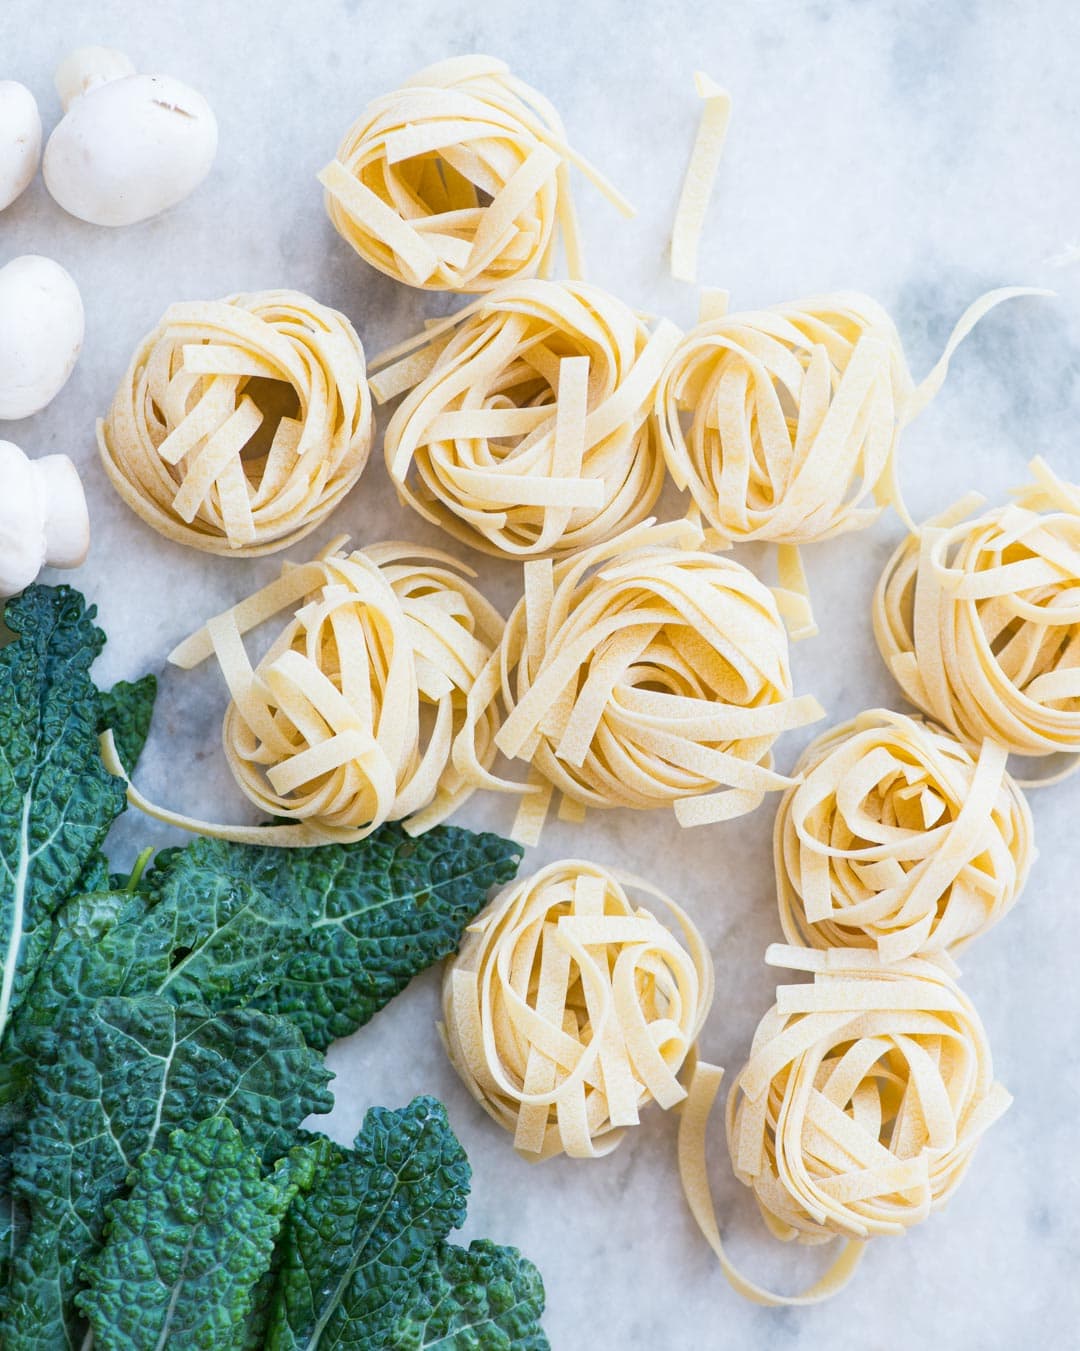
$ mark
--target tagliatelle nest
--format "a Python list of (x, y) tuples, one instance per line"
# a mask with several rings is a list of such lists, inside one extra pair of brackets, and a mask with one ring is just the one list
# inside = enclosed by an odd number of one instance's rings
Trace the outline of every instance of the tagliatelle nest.
[(546, 560), (525, 564), (525, 595), (510, 617), (498, 652), (470, 694), (468, 719), (455, 746), (454, 761), (469, 783), (518, 792), (523, 788), (487, 774), (472, 746), (473, 726), (485, 727), (491, 704), (501, 696), (507, 712), (495, 741), (505, 755), (530, 761), (529, 781), (515, 827), (516, 838), (535, 843), (554, 788), (563, 794), (562, 815), (578, 820), (589, 807), (673, 808), (680, 824), (695, 825), (730, 819), (757, 807), (766, 792), (787, 787), (792, 781), (771, 769), (771, 747), (779, 733), (822, 716), (816, 699), (793, 696), (785, 630), (772, 594), (741, 564), (700, 550), (701, 534), (688, 521), (665, 526), (644, 525), (555, 565)]
[(362, 344), (346, 317), (293, 290), (228, 296), (224, 301), (173, 304), (137, 349), (105, 419), (97, 425), (101, 460), (118, 494), (144, 521), (167, 538), (212, 553), (250, 556), (270, 553), (302, 539), (331, 512), (360, 477), (370, 453), (373, 424)]
[(929, 716), (971, 744), (990, 737), (1018, 756), (1042, 757), (1061, 752), (1080, 754), (1080, 488), (1058, 479), (1040, 459), (1032, 463), (1034, 482), (1015, 492), (1016, 502), (964, 520), (978, 500), (967, 499), (905, 540), (887, 565), (874, 596), (873, 621), (879, 650), (907, 697)]
[(981, 1136), (1011, 1103), (1008, 1093), (994, 1080), (989, 1044), (977, 1012), (943, 965), (916, 957), (887, 965), (870, 951), (835, 949), (824, 952), (775, 946), (765, 956), (771, 964), (814, 972), (813, 983), (779, 986), (776, 1003), (757, 1027), (749, 1059), (729, 1091), (725, 1123), (735, 1175), (753, 1190), (767, 1227), (778, 1238), (818, 1244), (839, 1236), (850, 1240), (825, 1276), (803, 1294), (788, 1298), (770, 1293), (746, 1279), (727, 1259), (716, 1224), (705, 1164), (705, 1126), (723, 1072), (699, 1065), (680, 1124), (680, 1164), (689, 1205), (730, 1280), (740, 1292), (762, 1303), (810, 1303), (835, 1293), (855, 1269), (866, 1238), (905, 1231), (948, 1201), (968, 1169)]
[(679, 334), (666, 320), (653, 331), (622, 302), (597, 287), (578, 282), (523, 281), (506, 286), (378, 360), (398, 359), (371, 379), (379, 401), (410, 389), (389, 423), (385, 439), (386, 464), (401, 498), (426, 518), (469, 545), (500, 556), (562, 555), (603, 541), (645, 518), (661, 491), (664, 469), (652, 407), (657, 382)]
[[(514, 1133), (515, 1149), (536, 1161), (563, 1152), (576, 1157), (597, 1157), (613, 1150), (650, 1100), (670, 1108), (687, 1095), (677, 1079), (712, 1004), (714, 971), (704, 941), (684, 911), (654, 888), (587, 862), (568, 860), (555, 863), (505, 889), (467, 931), (459, 955), (448, 963), (443, 983), (444, 1038), (451, 1061), (474, 1097), (498, 1123)], [(641, 891), (668, 911), (678, 925), (675, 933), (646, 908), (632, 902), (627, 891)]]
[[(289, 845), (358, 841), (385, 821), (407, 819), (407, 829), (415, 835), (447, 818), (472, 790), (450, 763), (452, 741), (465, 719), (467, 695), (501, 637), (502, 619), (463, 575), (469, 571), (444, 554), (406, 544), (385, 543), (348, 554), (334, 551), (304, 565), (286, 565), (280, 579), (215, 619), (171, 654), (170, 660), (186, 669), (215, 654), (232, 695), (223, 728), (226, 757), (240, 788), (264, 812), (298, 822), (297, 826), (223, 827), (164, 814), (140, 798), (137, 805), (186, 828), (231, 839)], [(303, 603), (260, 662), (253, 669), (241, 636), (299, 601)], [(494, 755), (494, 716), (488, 715), (479, 723), (478, 756), (489, 765)]]
[(333, 161), (318, 176), (326, 191), (326, 209), (337, 231), (364, 260), (393, 278), (416, 287), (459, 292), (484, 292), (509, 279), (551, 274), (560, 235), (572, 277), (582, 275), (583, 263), (570, 187), (570, 166), (578, 167), (626, 216), (633, 213), (626, 201), (568, 145), (562, 122), (549, 101), (510, 73), (504, 62), (479, 54), (445, 60), (422, 71), (396, 90), (373, 101), (347, 133)]
[(884, 962), (937, 951), (957, 951), (999, 920), (1019, 896), (1034, 856), (1031, 815), (1022, 793), (1006, 772), (1006, 750), (987, 740), (976, 756), (948, 734), (918, 720), (875, 709), (829, 731), (809, 746), (796, 768), (803, 781), (784, 795), (775, 821), (774, 848), (780, 917), (787, 941), (811, 947), (875, 947)]

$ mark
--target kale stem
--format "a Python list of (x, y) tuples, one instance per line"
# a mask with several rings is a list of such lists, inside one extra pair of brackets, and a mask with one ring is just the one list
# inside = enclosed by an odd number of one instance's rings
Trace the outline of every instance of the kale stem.
[(147, 865), (154, 851), (152, 847), (148, 847), (139, 854), (125, 888), (130, 893), (134, 893), (138, 886)]

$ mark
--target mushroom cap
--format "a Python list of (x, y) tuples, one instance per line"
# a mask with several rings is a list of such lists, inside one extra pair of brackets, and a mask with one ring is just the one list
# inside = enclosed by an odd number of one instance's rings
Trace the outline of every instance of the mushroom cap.
[(156, 215), (186, 198), (208, 174), (217, 149), (217, 126), (214, 114), (201, 94), (182, 82), (167, 76), (134, 75), (107, 82), (77, 98), (50, 137), (44, 154), (44, 173), (47, 189), (62, 208), (88, 223), (113, 227), (133, 224)]
[(39, 255), (22, 255), (0, 269), (0, 420), (22, 419), (38, 411), (50, 403), (69, 378), (81, 349), (84, 333), (84, 312), (78, 287), (66, 270), (53, 260)]
[(17, 81), (1, 80), (0, 85), (0, 212), (18, 198), (34, 178), (41, 158), (42, 126), (36, 101), (31, 91)]

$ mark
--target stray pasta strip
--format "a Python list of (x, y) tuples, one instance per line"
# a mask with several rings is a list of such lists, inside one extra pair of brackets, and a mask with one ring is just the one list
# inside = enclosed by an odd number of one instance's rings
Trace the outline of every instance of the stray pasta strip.
[[(695, 1043), (713, 999), (714, 972), (704, 940), (684, 911), (655, 888), (588, 862), (565, 859), (507, 887), (468, 929), (458, 956), (447, 964), (444, 978), (442, 1034), (450, 1060), (472, 1094), (494, 1120), (514, 1134), (515, 1149), (532, 1162), (562, 1153), (592, 1159), (612, 1152), (651, 1100), (668, 1109), (687, 1096), (678, 1076)], [(644, 892), (651, 906), (658, 902), (676, 923), (670, 928), (643, 905), (635, 905), (627, 892)]]
[(908, 537), (887, 564), (873, 599), (874, 632), (884, 660), (909, 700), (969, 744), (992, 738), (1013, 754), (1029, 757), (1080, 753), (1080, 488), (1058, 478), (1040, 458), (1030, 465), (1034, 481), (1015, 492), (1015, 502), (967, 519), (983, 500), (973, 495)]
[(975, 756), (949, 734), (919, 720), (878, 708), (830, 730), (809, 746), (796, 768), (803, 781), (785, 793), (777, 813), (773, 836), (780, 920), (789, 943), (815, 948), (874, 947), (884, 962), (947, 951), (953, 954), (995, 924), (1017, 900), (1034, 857), (1032, 820), (1024, 795), (1007, 773), (1005, 749), (987, 740)]
[(732, 104), (730, 94), (702, 72), (696, 72), (695, 80), (696, 89), (704, 104), (699, 126), (676, 212), (671, 243), (671, 272), (676, 279), (691, 282), (696, 281), (698, 246), (706, 212), (726, 139)]
[(813, 982), (778, 987), (776, 1003), (758, 1025), (749, 1059), (728, 1093), (726, 1119), (728, 1145), (736, 1176), (754, 1191), (763, 1219), (774, 1237), (813, 1245), (840, 1238), (842, 1249), (823, 1277), (798, 1296), (774, 1294), (746, 1278), (727, 1258), (717, 1224), (706, 1165), (706, 1129), (723, 1071), (699, 1064), (680, 1120), (679, 1157), (683, 1187), (691, 1211), (735, 1290), (765, 1306), (811, 1304), (832, 1296), (850, 1280), (870, 1237), (903, 1232), (945, 1204), (965, 1175), (982, 1134), (1010, 1106), (1010, 1095), (994, 1080), (990, 1049), (979, 1015), (942, 964), (913, 957), (887, 966), (870, 950), (817, 951), (773, 945), (765, 956), (770, 964), (813, 973)]
[(212, 553), (249, 557), (274, 552), (300, 540), (321, 523), (359, 479), (371, 450), (373, 422), (362, 344), (347, 317), (296, 291), (271, 291), (231, 296), (219, 302), (178, 303), (168, 308), (158, 327), (141, 341), (97, 435), (102, 464), (118, 493), (137, 515), (166, 538)]
[(415, 287), (458, 292), (484, 292), (510, 279), (552, 275), (560, 235), (572, 278), (583, 275), (584, 263), (570, 185), (570, 167), (578, 168), (625, 216), (634, 214), (626, 200), (568, 144), (560, 116), (544, 97), (511, 74), (504, 62), (481, 54), (453, 58), (426, 68), (396, 90), (373, 101), (347, 133), (333, 161), (319, 174), (330, 219), (339, 233), (363, 259), (387, 275)]
[(663, 486), (664, 468), (652, 406), (661, 371), (678, 342), (678, 329), (663, 320), (651, 334), (643, 320), (609, 293), (585, 283), (529, 280), (509, 284), (379, 359), (371, 385), (379, 402), (410, 389), (389, 423), (385, 439), (386, 464), (402, 501), (467, 545), (500, 556), (560, 555), (601, 542), (647, 516)]
[(792, 597), (794, 627), (799, 636), (813, 631), (798, 547), (869, 526), (889, 503), (908, 521), (896, 479), (896, 455), (901, 431), (941, 388), (953, 353), (979, 320), (996, 305), (1016, 296), (1050, 294), (1025, 288), (1004, 288), (979, 297), (959, 320), (938, 363), (918, 386), (912, 379), (896, 327), (881, 305), (859, 293), (837, 293), (757, 311), (726, 314), (709, 292), (704, 299), (702, 321), (684, 336), (665, 369), (655, 400), (668, 472), (723, 542), (771, 541), (780, 546), (781, 580)]
[[(285, 566), (279, 579), (212, 620), (171, 654), (170, 661), (186, 669), (216, 655), (231, 696), (222, 731), (226, 756), (240, 789), (263, 812), (299, 823), (265, 828), (220, 826), (164, 812), (130, 789), (131, 803), (182, 828), (224, 839), (292, 846), (358, 842), (385, 821), (406, 820), (405, 829), (415, 836), (447, 818), (473, 790), (450, 762), (452, 740), (464, 722), (468, 692), (488, 662), (502, 632), (502, 619), (466, 578), (473, 574), (446, 554), (402, 543), (384, 543), (347, 554), (335, 547), (309, 564)], [(243, 643), (243, 634), (303, 602), (256, 668), (252, 667)], [(478, 763), (489, 765), (494, 757), (494, 709), (474, 724)]]
[[(787, 788), (793, 781), (772, 770), (771, 748), (778, 734), (824, 716), (815, 698), (793, 696), (786, 633), (773, 595), (744, 566), (701, 550), (701, 531), (685, 521), (659, 526), (648, 522), (557, 564), (542, 559), (525, 564), (525, 594), (508, 621), (501, 645), (470, 693), (467, 719), (454, 748), (454, 762), (469, 784), (525, 793), (513, 833), (522, 843), (536, 843), (554, 789), (563, 793), (562, 816), (580, 820), (586, 808), (673, 808), (679, 824), (690, 826), (732, 819), (756, 808), (766, 792)], [(507, 714), (495, 738), (503, 754), (531, 762), (528, 785), (510, 783), (488, 774), (473, 746), (474, 727), (483, 732), (492, 705), (501, 696)]]

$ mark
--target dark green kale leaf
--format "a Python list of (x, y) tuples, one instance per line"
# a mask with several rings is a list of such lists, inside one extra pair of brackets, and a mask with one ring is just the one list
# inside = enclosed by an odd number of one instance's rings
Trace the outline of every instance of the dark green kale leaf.
[(73, 1305), (81, 1263), (91, 1257), (102, 1238), (106, 1208), (122, 1191), (129, 1173), (146, 1151), (161, 1145), (172, 1131), (213, 1116), (226, 1116), (265, 1164), (288, 1152), (306, 1115), (330, 1110), (329, 1073), (289, 1022), (248, 1009), (213, 1014), (197, 1006), (178, 1006), (166, 999), (146, 996), (139, 998), (114, 997), (78, 1003), (59, 1018), (54, 1034), (43, 1041), (34, 1077), (34, 1105), (14, 1153), (15, 1195), (30, 1207), (30, 1229), (14, 1260), (0, 1342), (7, 1351), (27, 1351), (41, 1347), (79, 1348), (84, 1329)]
[(52, 915), (74, 890), (89, 863), (96, 858), (109, 827), (125, 805), (125, 788), (101, 763), (98, 742), (99, 697), (88, 670), (104, 644), (104, 635), (92, 624), (95, 613), (72, 588), (34, 586), (6, 606), (5, 621), (17, 638), (0, 650), (0, 870), (0, 1039), (19, 1006), (48, 946)]
[(120, 681), (109, 690), (101, 692), (99, 699), (98, 732), (111, 730), (120, 762), (129, 774), (133, 774), (148, 737), (157, 691), (157, 678), (152, 674), (147, 674), (135, 682)]

